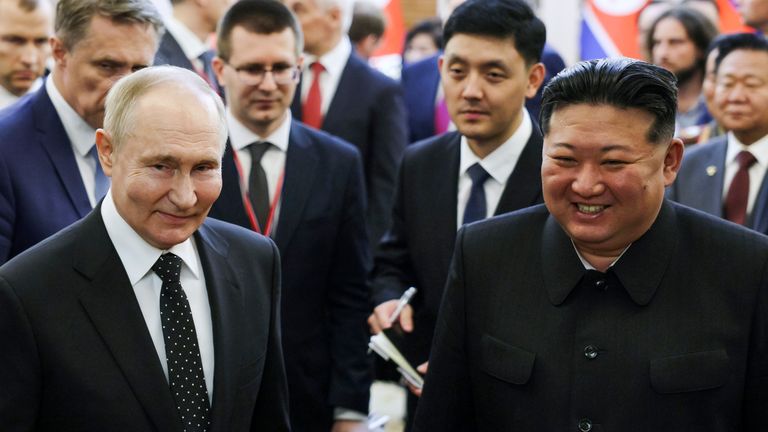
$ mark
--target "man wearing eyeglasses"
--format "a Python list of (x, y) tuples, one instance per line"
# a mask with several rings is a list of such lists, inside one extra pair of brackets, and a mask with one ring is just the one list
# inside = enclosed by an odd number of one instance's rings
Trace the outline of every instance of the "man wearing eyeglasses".
[(290, 397), (291, 424), (295, 431), (363, 431), (371, 380), (366, 354), (367, 338), (366, 323), (368, 300), (365, 278), (370, 259), (365, 224), (365, 200), (361, 158), (356, 148), (324, 133), (310, 129), (291, 117), (289, 108), (298, 83), (298, 72), (301, 66), (302, 39), (297, 21), (286, 7), (275, 0), (241, 0), (228, 11), (219, 25), (217, 42), (219, 54), (212, 64), (229, 104), (227, 116), (230, 138), (222, 163), (223, 190), (210, 215), (272, 236), (280, 251), (283, 273), (282, 318), (283, 342)]

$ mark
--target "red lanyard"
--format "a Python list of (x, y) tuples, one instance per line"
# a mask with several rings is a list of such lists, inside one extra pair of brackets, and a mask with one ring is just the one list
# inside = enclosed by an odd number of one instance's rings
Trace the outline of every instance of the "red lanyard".
[(242, 167), (237, 154), (237, 150), (233, 148), (233, 157), (238, 174), (243, 204), (245, 208), (252, 229), (257, 232), (267, 236), (271, 235), (275, 213), (281, 196), (284, 177), (285, 169), (282, 170), (276, 186), (270, 206), (268, 217), (265, 225), (265, 229), (262, 231), (253, 209), (252, 204), (248, 195), (248, 189)]

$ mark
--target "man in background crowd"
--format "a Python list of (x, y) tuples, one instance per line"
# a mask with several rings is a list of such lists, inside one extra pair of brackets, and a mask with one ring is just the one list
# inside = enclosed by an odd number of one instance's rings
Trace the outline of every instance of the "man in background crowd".
[(273, 237), (280, 252), (282, 270), (282, 332), (290, 399), (291, 423), (295, 431), (346, 432), (368, 430), (365, 426), (371, 380), (367, 349), (366, 317), (370, 308), (366, 280), (370, 259), (365, 223), (365, 192), (359, 152), (350, 144), (305, 126), (291, 116), (290, 109), (302, 64), (300, 29), (295, 17), (284, 5), (274, 0), (240, 0), (224, 16), (217, 35), (219, 56), (214, 59), (214, 68), (225, 89), (229, 105), (227, 116), (230, 138), (222, 164), (223, 190), (210, 215)]
[(761, 35), (743, 33), (729, 36), (728, 43), (720, 47), (716, 63), (716, 80), (714, 100), (720, 115), (720, 122), (728, 133), (697, 146), (687, 153), (677, 181), (670, 190), (670, 197), (681, 203), (751, 228), (763, 233), (768, 233), (768, 189), (765, 185), (768, 166), (768, 41)]
[(98, 164), (94, 137), (96, 129), (103, 126), (105, 96), (115, 81), (121, 77), (151, 65), (163, 28), (160, 16), (150, 0), (58, 0), (55, 24), (55, 34), (50, 40), (55, 66), (44, 86), (0, 116), (0, 240), (0, 264), (89, 213), (109, 189), (109, 181)]
[(385, 18), (382, 9), (372, 2), (364, 1), (357, 1), (354, 6), (352, 21), (348, 33), (350, 40), (354, 46), (355, 51), (360, 58), (364, 60), (368, 60), (376, 50), (380, 43), (386, 27)]
[(330, 133), (356, 146), (362, 155), (368, 204), (366, 216), (369, 236), (372, 242), (378, 242), (388, 225), (397, 173), (397, 167), (408, 139), (406, 113), (400, 88), (396, 82), (371, 68), (354, 53), (347, 34), (352, 18), (352, 0), (283, 0), (297, 16), (303, 29), (305, 58), (302, 70), (302, 78), (291, 108), (294, 117), (309, 126)]
[(647, 43), (651, 53), (652, 63), (662, 67), (674, 73), (677, 79), (678, 91), (678, 107), (676, 119), (677, 136), (681, 137), (686, 144), (695, 143), (703, 127), (712, 119), (706, 107), (706, 100), (701, 91), (705, 75), (706, 52), (712, 40), (717, 34), (717, 30), (705, 16), (694, 9), (681, 6), (667, 10), (659, 16), (649, 30)]
[(209, 38), (216, 29), (217, 24), (223, 14), (234, 0), (172, 0), (173, 14), (165, 19), (166, 29), (155, 57), (154, 63), (158, 65), (167, 64), (185, 68), (196, 72), (208, 82), (215, 91), (220, 92), (215, 75), (211, 67), (211, 61), (215, 54), (209, 45)]
[(54, 11), (50, 0), (0, 0), (0, 110), (12, 104), (25, 94), (36, 91), (42, 84), (46, 66), (46, 62), (50, 54), (50, 46), (48, 40), (53, 30), (53, 19)]

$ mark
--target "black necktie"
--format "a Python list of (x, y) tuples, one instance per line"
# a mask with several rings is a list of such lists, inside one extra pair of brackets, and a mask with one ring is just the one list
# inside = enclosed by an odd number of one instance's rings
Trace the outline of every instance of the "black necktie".
[(490, 175), (478, 162), (468, 168), (467, 173), (472, 181), (472, 185), (469, 198), (466, 205), (462, 224), (466, 224), (486, 218), (487, 208), (486, 199), (485, 195), (484, 184)]
[(167, 361), (169, 385), (186, 432), (206, 432), (210, 425), (209, 413), (210, 407), (195, 327), (188, 300), (180, 283), (181, 258), (171, 253), (162, 254), (152, 269), (162, 281), (162, 287), (160, 297), (160, 311)]
[(269, 216), (270, 207), (269, 192), (266, 174), (260, 162), (262, 157), (271, 145), (269, 142), (256, 142), (249, 146), (252, 158), (252, 163), (249, 181), (249, 197), (260, 227), (262, 231), (266, 228), (267, 220)]

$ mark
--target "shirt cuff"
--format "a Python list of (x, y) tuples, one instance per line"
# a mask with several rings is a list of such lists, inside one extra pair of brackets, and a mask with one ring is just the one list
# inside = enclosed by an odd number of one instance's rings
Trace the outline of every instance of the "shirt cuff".
[(367, 421), (367, 416), (363, 413), (349, 409), (340, 407), (336, 407), (334, 410), (334, 420), (339, 420), (360, 421), (364, 422)]

